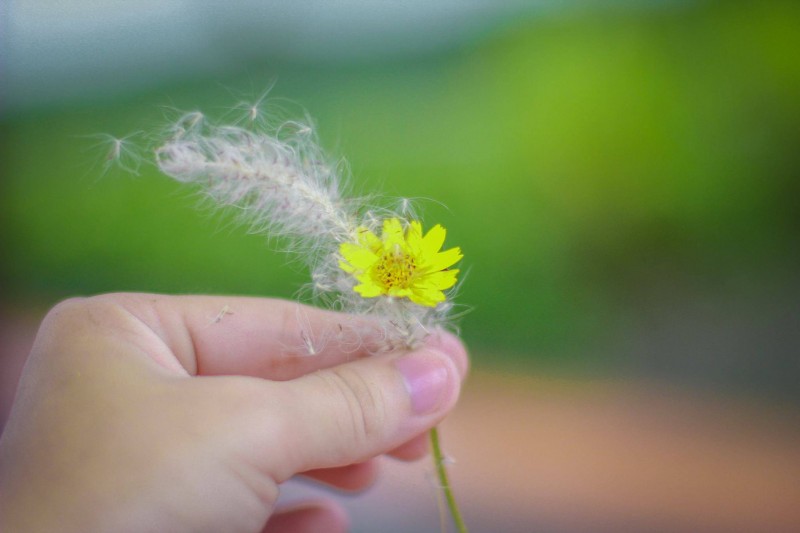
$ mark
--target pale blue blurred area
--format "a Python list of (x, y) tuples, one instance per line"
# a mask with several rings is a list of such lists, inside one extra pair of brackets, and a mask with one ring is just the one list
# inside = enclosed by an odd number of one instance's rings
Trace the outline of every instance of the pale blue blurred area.
[(3, 10), (6, 57), (4, 66), (5, 106), (16, 109), (57, 102), (113, 98), (169, 82), (208, 76), (227, 76), (241, 71), (246, 65), (268, 60), (287, 62), (336, 63), (373, 62), (433, 54), (465, 44), (513, 20), (561, 4), (518, 0), (502, 0), (373, 2), (360, 0), (304, 0), (299, 2), (150, 0), (83, 0), (61, 1), (11, 0)]

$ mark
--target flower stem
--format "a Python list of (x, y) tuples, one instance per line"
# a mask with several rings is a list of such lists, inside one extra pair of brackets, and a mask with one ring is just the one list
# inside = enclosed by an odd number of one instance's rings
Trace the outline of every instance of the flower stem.
[(434, 426), (429, 433), (433, 457), (440, 486), (444, 494), (447, 505), (458, 533), (467, 533), (467, 529), (456, 502), (449, 482), (447, 473), (444, 462), (444, 456), (440, 447), (438, 428)]

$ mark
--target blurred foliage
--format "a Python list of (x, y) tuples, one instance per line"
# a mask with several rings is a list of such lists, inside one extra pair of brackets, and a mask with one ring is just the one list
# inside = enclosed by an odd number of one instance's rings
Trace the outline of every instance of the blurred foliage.
[(271, 95), (298, 103), (317, 119), (324, 145), (349, 160), (354, 191), (420, 198), (427, 225), (441, 221), (449, 230), (448, 243), (463, 247), (468, 275), (458, 301), (475, 307), (462, 323), (467, 341), (497, 353), (524, 353), (533, 358), (566, 361), (592, 357), (624, 332), (625, 319), (638, 311), (633, 301), (657, 285), (672, 293), (723, 290), (730, 281), (794, 276), (797, 257), (800, 97), (800, 4), (793, 2), (716, 3), (656, 9), (551, 11), (442, 56), (390, 64), (326, 65), (248, 64), (241, 79), (203, 82), (101, 104), (6, 116), (1, 125), (4, 180), (0, 204), (4, 241), (4, 298), (20, 303), (51, 302), (66, 295), (120, 290), (262, 294), (291, 297), (307, 278), (301, 268), (286, 268), (286, 256), (272, 252), (262, 236), (249, 235), (224, 215), (197, 212), (193, 195), (144, 164), (139, 178), (102, 170), (104, 151), (84, 135), (103, 132), (121, 136), (136, 130), (156, 131), (164, 121), (164, 104), (180, 109), (201, 109), (219, 117), (244, 94), (254, 100), (272, 77), (278, 81)]

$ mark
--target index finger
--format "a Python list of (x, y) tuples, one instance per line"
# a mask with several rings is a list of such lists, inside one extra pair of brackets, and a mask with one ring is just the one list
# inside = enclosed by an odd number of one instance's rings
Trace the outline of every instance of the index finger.
[(378, 348), (382, 334), (377, 324), (365, 318), (316, 308), (285, 300), (249, 297), (209, 296), (175, 296), (140, 294), (111, 295), (131, 314), (149, 328), (165, 343), (190, 375), (245, 375), (277, 380), (289, 380), (316, 370), (333, 366), (374, 353)]

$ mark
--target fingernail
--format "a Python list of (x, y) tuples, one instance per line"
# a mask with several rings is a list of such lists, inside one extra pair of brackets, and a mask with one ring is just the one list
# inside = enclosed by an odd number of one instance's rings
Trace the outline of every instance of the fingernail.
[(430, 350), (403, 356), (395, 361), (395, 366), (403, 376), (406, 388), (410, 396), (413, 410), (418, 414), (426, 414), (433, 411), (440, 406), (444, 398), (448, 383), (448, 370), (442, 358), (433, 354)]

